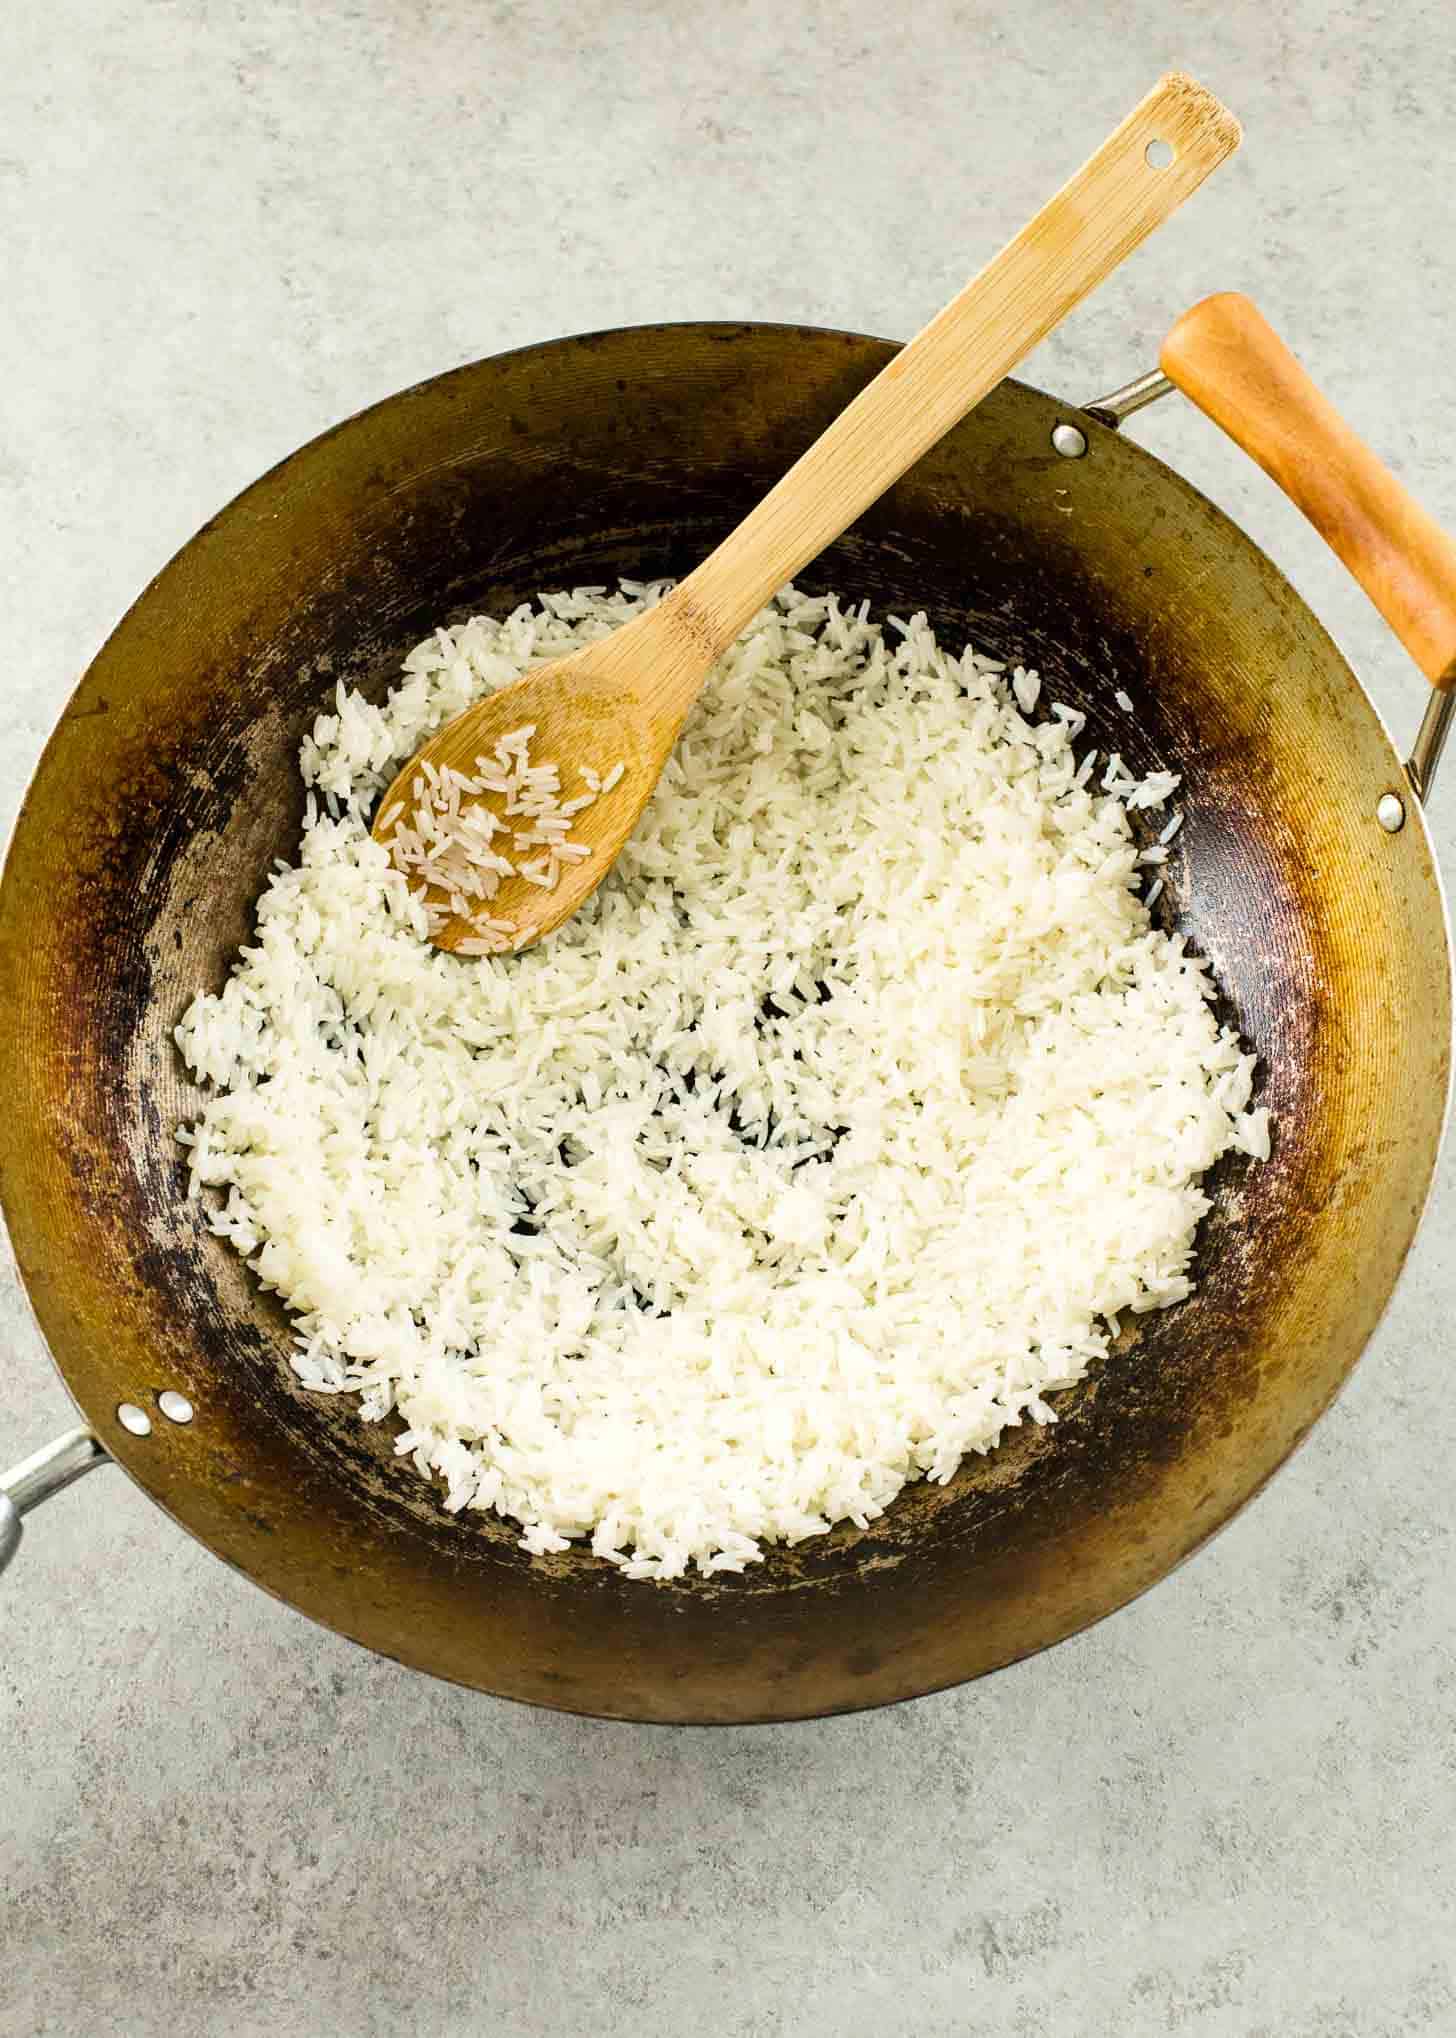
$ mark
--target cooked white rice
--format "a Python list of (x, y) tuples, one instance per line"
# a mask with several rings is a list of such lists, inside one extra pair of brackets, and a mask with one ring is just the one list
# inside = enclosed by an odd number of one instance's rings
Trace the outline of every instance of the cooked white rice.
[(833, 599), (781, 594), (720, 663), (617, 870), (561, 932), (517, 958), (456, 958), (429, 948), (424, 906), (367, 831), (372, 804), (429, 732), (487, 690), (596, 638), (659, 598), (660, 586), (543, 596), (540, 607), (439, 632), (414, 652), (383, 709), (342, 688), (301, 749), (309, 812), (297, 862), (268, 879), (256, 932), (219, 995), (199, 995), (177, 1029), (183, 1055), (212, 1092), (188, 1129), (194, 1183), (219, 1192), (209, 1220), (297, 1315), (297, 1375), (310, 1389), (356, 1392), (364, 1419), (401, 1418), (397, 1449), (444, 1482), (444, 1505), (512, 1516), (536, 1553), (580, 1539), (635, 1578), (743, 1568), (769, 1542), (873, 1520), (913, 1478), (943, 1479), (1021, 1420), (1052, 1421), (1048, 1397), (1106, 1353), (1120, 1314), (1161, 1308), (1187, 1295), (1202, 1173), (1229, 1148), (1268, 1153), (1267, 1114), (1248, 1109), (1254, 1060), (1210, 1012), (1207, 967), (1147, 920), (1127, 806), (1159, 806), (1178, 786), (1170, 772), (1138, 781), (1115, 756), (1094, 784), (1072, 754), (1081, 718), (1062, 706), (1035, 722), (1036, 675), (940, 650), (922, 618), (881, 628)]
[(548, 891), (556, 888), (563, 864), (591, 858), (592, 846), (571, 840), (572, 820), (618, 783), (626, 767), (617, 762), (604, 782), (591, 767), (577, 767), (586, 790), (567, 799), (556, 762), (532, 762), (530, 745), (536, 726), (529, 723), (499, 737), (492, 756), (476, 756), (473, 775), (423, 759), (410, 774), (407, 799), (393, 799), (378, 820), (379, 833), (388, 832), (388, 851), (424, 910), (427, 937), (439, 940), (448, 928), (458, 936), (449, 946), (462, 955), (504, 954), (524, 945), (536, 931), (536, 923), (499, 917), (490, 909), (503, 881), (515, 876)]

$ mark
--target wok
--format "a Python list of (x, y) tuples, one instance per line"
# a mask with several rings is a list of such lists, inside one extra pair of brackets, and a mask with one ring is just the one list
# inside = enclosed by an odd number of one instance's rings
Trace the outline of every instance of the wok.
[[(1170, 386), (1156, 375), (1085, 411), (1008, 380), (801, 578), (901, 614), (923, 607), (944, 639), (1023, 656), (1089, 718), (1082, 744), (1184, 773), (1186, 818), (1156, 912), (1213, 959), (1231, 1016), (1257, 1051), (1277, 1136), (1270, 1162), (1219, 1164), (1192, 1299), (1151, 1317), (1059, 1405), (1056, 1426), (1024, 1429), (941, 1487), (909, 1487), (880, 1522), (770, 1553), (745, 1576), (633, 1584), (586, 1551), (530, 1558), (496, 1517), (455, 1518), (348, 1400), (307, 1395), (289, 1372), (283, 1309), (204, 1226), (173, 1132), (199, 1105), (171, 1032), (196, 988), (219, 986), (274, 855), (291, 854), (301, 825), (298, 740), (338, 679), (382, 692), (404, 651), (441, 618), (507, 609), (542, 588), (685, 571), (717, 541), (895, 350), (863, 335), (775, 326), (687, 324), (574, 337), (473, 364), (397, 395), (307, 445), (223, 510), (144, 591), (78, 686), (29, 788), (0, 886), (0, 1197), (35, 1314), (86, 1424), (9, 1475), (0, 1541), (18, 1542), (19, 1513), (90, 1465), (112, 1458), (182, 1526), (256, 1583), (317, 1620), (402, 1663), (502, 1696), (598, 1715), (693, 1723), (785, 1719), (887, 1703), (975, 1677), (1070, 1635), (1154, 1584), (1227, 1521), (1290, 1454), (1347, 1377), (1388, 1299), (1428, 1196), (1450, 1087), (1450, 932), (1417, 789), (1350, 667), (1286, 579), (1215, 506), (1116, 430), (1122, 415)], [(1240, 432), (1239, 344), (1217, 357), (1198, 400)], [(1412, 768), (1428, 785), (1452, 705), (1436, 693)], [(1417, 541), (1362, 514), (1344, 531), (1400, 560)], [(1333, 537), (1344, 471), (1335, 461), (1306, 502)], [(1269, 408), (1253, 387), (1243, 434), (1272, 467)]]

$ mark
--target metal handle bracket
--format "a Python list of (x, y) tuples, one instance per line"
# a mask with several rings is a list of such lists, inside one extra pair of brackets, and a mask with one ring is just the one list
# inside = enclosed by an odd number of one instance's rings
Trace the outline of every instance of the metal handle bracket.
[[(1456, 690), (1445, 680), (1432, 692), (1405, 768), (1408, 779), (1422, 804), (1426, 806), (1456, 712)], [(1116, 431), (1129, 417), (1176, 391), (1176, 384), (1159, 369), (1155, 368), (1101, 397), (1081, 406), (1083, 414)], [(1055, 432), (1052, 443), (1067, 457), (1081, 457), (1087, 450), (1085, 434), (1075, 433), (1076, 445), (1068, 441), (1059, 445)]]
[(4, 1569), (20, 1545), (24, 1515), (98, 1465), (111, 1461), (99, 1439), (88, 1429), (77, 1428), (65, 1433), (0, 1476), (0, 1570)]

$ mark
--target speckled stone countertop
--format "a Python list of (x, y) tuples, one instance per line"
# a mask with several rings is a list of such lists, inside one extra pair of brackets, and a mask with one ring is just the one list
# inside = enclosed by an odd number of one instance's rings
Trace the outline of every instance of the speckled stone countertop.
[[(954, 2038), (1376, 2038), (1456, 2032), (1456, 1396), (1456, 1181), (1450, 1161), (1398, 1297), (1346, 1395), (1274, 1487), (1195, 1563), (1104, 1626), (981, 1685), (891, 1712), (818, 1725), (705, 1734), (601, 1725), (525, 1711), (434, 1684), (354, 1649), (256, 1593), (180, 1534), (119, 1475), (103, 1472), (35, 1517), (3, 1593), (0, 2036), (358, 2038), (363, 2034)], [(1211, 0), (888, 7), (865, 0), (554, 0), (9, 0), (0, 15), (0, 717), (0, 818), (7, 826), (52, 719), (110, 625), (147, 578), (224, 499), (301, 441), (370, 400), (471, 357), (565, 331), (661, 318), (743, 316), (912, 332), (1171, 62), (1204, 76), (1246, 122), (1242, 157), (1031, 361), (1027, 379), (1083, 399), (1147, 367), (1170, 319), (1210, 288), (1249, 289), (1364, 433), (1448, 523), (1456, 526), (1455, 42), (1444, 0)], [(1132, 427), (1242, 521), (1325, 618), (1398, 732), (1414, 730), (1423, 687), (1359, 595), (1272, 487), (1185, 406), (1167, 405)], [(66, 1425), (69, 1407), (7, 1270), (0, 1463)], [(1448, 875), (1456, 868), (1456, 782), (1433, 803)]]

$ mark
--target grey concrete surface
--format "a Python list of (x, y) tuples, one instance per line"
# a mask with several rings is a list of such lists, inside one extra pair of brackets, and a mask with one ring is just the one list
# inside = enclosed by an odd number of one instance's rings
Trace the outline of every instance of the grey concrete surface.
[[(1456, 1493), (1455, 1179), (1450, 1162), (1405, 1282), (1348, 1394), (1269, 1493), (1192, 1566), (1103, 1627), (983, 1685), (892, 1712), (817, 1726), (699, 1735), (571, 1722), (468, 1696), (370, 1658), (252, 1591), (169, 1525), (118, 1475), (101, 1473), (36, 1517), (0, 1599), (0, 2033), (4, 2036), (537, 2034), (1027, 2038), (1375, 2038), (1456, 2032)], [(1032, 361), (1029, 379), (1083, 397), (1147, 365), (1170, 318), (1209, 288), (1247, 287), (1268, 306), (1367, 436), (1456, 525), (1454, 41), (1445, 0), (1218, 0), (884, 6), (877, 0), (556, 0), (8, 0), (0, 17), (0, 824), (76, 676), (137, 588), (219, 503), (299, 442), (371, 399), (473, 356), (570, 329), (680, 316), (787, 317), (907, 335), (1172, 61), (1205, 76), (1245, 118), (1244, 156)], [(1134, 428), (1245, 522), (1328, 621), (1398, 730), (1413, 728), (1422, 688), (1375, 618), (1274, 490), (1191, 413), (1164, 407)], [(31, 1449), (69, 1414), (11, 1275), (0, 1285), (0, 1461)], [(1447, 870), (1456, 869), (1456, 782), (1435, 803)]]

